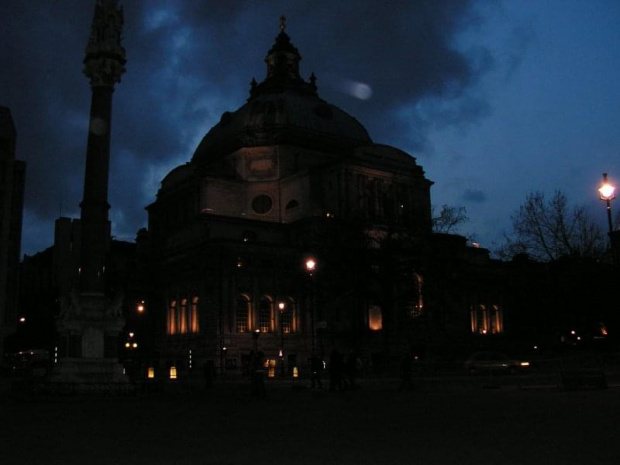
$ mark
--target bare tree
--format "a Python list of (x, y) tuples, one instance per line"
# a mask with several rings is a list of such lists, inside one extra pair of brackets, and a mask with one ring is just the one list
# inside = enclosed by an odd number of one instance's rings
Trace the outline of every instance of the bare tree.
[(498, 251), (498, 255), (503, 258), (510, 258), (519, 253), (525, 253), (537, 260), (548, 261), (557, 259), (563, 256), (596, 257), (600, 256), (605, 249), (605, 240), (600, 228), (591, 220), (584, 206), (569, 207), (565, 194), (558, 190), (548, 201), (542, 192), (534, 192), (529, 194), (524, 202), (511, 218), (512, 222), (512, 234), (505, 236), (504, 243)]
[(436, 217), (435, 214), (435, 207), (432, 208), (432, 228), (434, 233), (453, 233), (457, 232), (460, 226), (469, 221), (465, 207), (457, 207), (444, 204)]

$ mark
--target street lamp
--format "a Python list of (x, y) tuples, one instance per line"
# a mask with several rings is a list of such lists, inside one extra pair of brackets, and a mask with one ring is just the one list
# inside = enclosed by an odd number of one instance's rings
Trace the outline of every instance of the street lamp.
[(305, 264), (306, 271), (312, 276), (312, 274), (316, 269), (317, 264), (314, 258), (310, 257), (306, 259)]
[(599, 193), (599, 198), (606, 203), (607, 216), (608, 220), (609, 232), (610, 244), (613, 249), (613, 223), (611, 209), (611, 202), (615, 197), (615, 186), (609, 183), (607, 173), (603, 173), (603, 182), (600, 188), (598, 189)]
[(283, 302), (278, 302), (278, 308), (280, 316), (280, 321), (281, 343), (280, 348), (281, 374), (283, 379), (285, 375), (284, 358), (283, 345), (284, 347), (284, 324), (283, 326), (284, 318), (284, 313), (287, 305)]
[(260, 329), (255, 329), (252, 335), (254, 343), (254, 348), (255, 354), (258, 354), (258, 341), (260, 334)]
[(315, 340), (315, 286), (313, 277), (317, 267), (317, 261), (312, 257), (308, 257), (305, 261), (305, 271), (309, 274), (311, 281), (311, 297), (310, 301), (311, 311), (311, 342), (312, 352), (313, 356), (316, 353)]

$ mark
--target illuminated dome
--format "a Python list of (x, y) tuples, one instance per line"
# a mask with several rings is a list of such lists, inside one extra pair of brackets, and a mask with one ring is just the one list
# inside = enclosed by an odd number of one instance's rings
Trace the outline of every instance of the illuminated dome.
[(332, 151), (348, 151), (364, 145), (372, 144), (372, 140), (361, 123), (344, 111), (320, 98), (317, 93), (316, 80), (313, 74), (308, 81), (303, 80), (299, 73), (299, 63), (301, 57), (283, 27), (265, 60), (267, 64), (267, 77), (262, 83), (252, 82), (250, 96), (247, 103), (234, 112), (225, 112), (218, 123), (208, 132), (199, 145), (192, 159), (193, 163), (202, 165), (218, 159), (240, 148), (286, 144)]

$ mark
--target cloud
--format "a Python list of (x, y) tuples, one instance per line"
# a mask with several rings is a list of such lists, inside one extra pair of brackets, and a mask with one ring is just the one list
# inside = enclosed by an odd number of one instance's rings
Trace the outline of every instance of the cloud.
[(468, 202), (481, 203), (486, 202), (487, 198), (486, 194), (483, 191), (475, 189), (466, 189), (463, 194), (462, 197), (463, 200)]
[[(281, 13), (287, 16), (287, 31), (302, 55), (302, 73), (307, 79), (312, 71), (317, 75), (320, 95), (356, 117), (368, 128), (373, 139), (410, 150), (424, 147), (431, 124), (455, 125), (484, 117), (488, 109), (484, 97), (470, 92), (494, 61), (484, 50), (460, 50), (456, 45), (458, 35), (482, 25), (474, 1), (393, 2), (389, 7), (373, 0), (342, 3), (324, 0), (207, 2), (152, 0), (124, 2), (125, 19), (124, 44), (127, 51), (127, 72), (116, 87), (113, 104), (110, 202), (118, 236), (130, 236), (147, 222), (143, 208), (154, 200), (155, 178), (174, 164), (189, 161), (198, 142), (225, 110), (234, 110), (245, 102), (252, 77), (262, 80), (265, 74), (264, 58), (277, 33)], [(1, 104), (11, 107), (18, 130), (18, 157), (28, 161), (26, 199), (27, 218), (35, 218), (24, 233), (24, 250), (30, 252), (41, 244), (33, 239), (37, 228), (52, 228), (60, 205), (77, 214), (82, 190), (90, 93), (87, 80), (81, 72), (84, 49), (90, 30), (94, 1), (4, 0), (0, 6), (0, 16), (10, 19), (0, 33), (0, 62), (7, 63), (12, 72), (0, 75)], [(339, 84), (345, 79), (355, 84), (344, 92)]]

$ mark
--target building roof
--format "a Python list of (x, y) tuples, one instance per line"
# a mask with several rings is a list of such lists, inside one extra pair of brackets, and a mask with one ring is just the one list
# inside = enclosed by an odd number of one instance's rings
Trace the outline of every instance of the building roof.
[(299, 75), (299, 64), (301, 56), (282, 28), (265, 60), (267, 64), (267, 77), (260, 84), (253, 80), (248, 102), (236, 111), (224, 113), (219, 121), (204, 137), (193, 156), (192, 163), (202, 165), (215, 161), (240, 148), (283, 144), (287, 144), (331, 151), (348, 151), (373, 142), (362, 124), (346, 112), (320, 98), (317, 93), (316, 78), (313, 74), (307, 82)]

